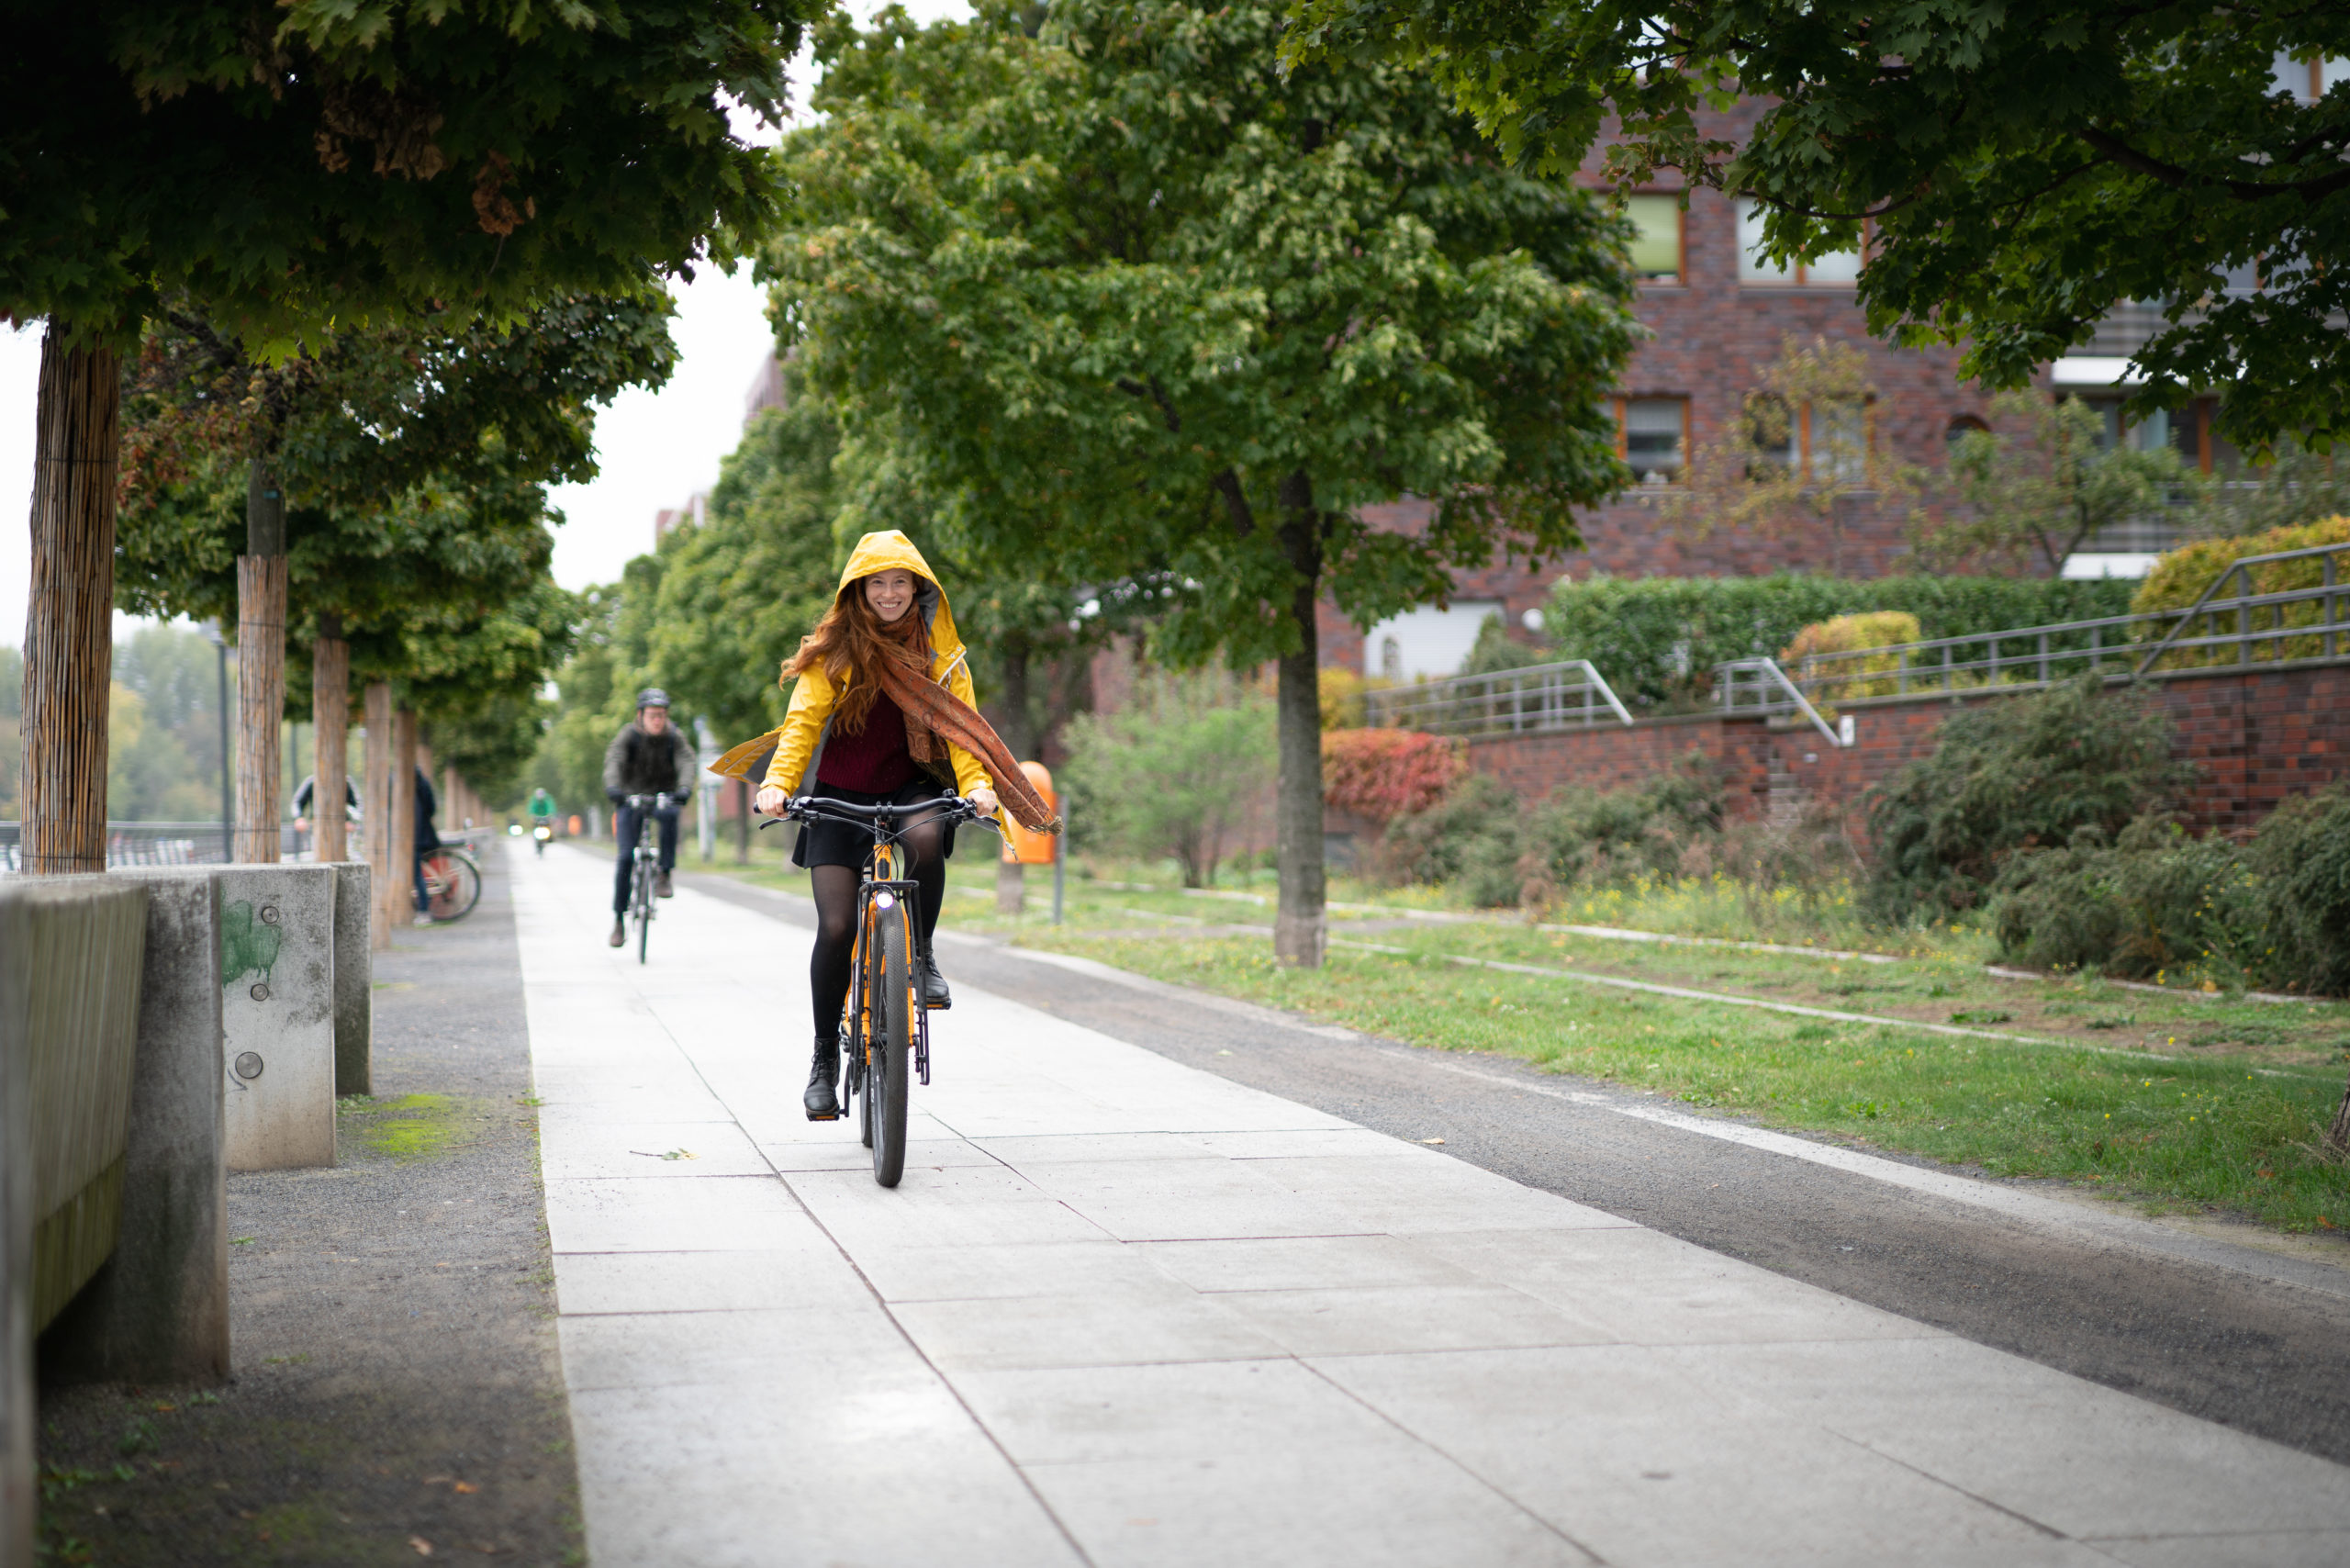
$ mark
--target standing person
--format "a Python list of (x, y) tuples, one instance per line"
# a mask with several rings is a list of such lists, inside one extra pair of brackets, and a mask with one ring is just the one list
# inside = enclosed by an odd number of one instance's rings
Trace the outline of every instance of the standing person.
[[(862, 804), (912, 804), (962, 794), (986, 817), (999, 809), (994, 779), (1002, 779), (1019, 818), (1043, 832), (1059, 825), (977, 709), (965, 651), (939, 582), (902, 532), (865, 534), (850, 557), (832, 607), (782, 669), (783, 681), (796, 681), (783, 726), (721, 759), (720, 771), (733, 771), (774, 743), (755, 808), (779, 815), (796, 792)], [(819, 924), (810, 965), (815, 1042), (804, 1106), (811, 1121), (837, 1116), (838, 1025), (850, 979), (859, 880), (870, 849), (869, 835), (844, 824), (813, 822), (800, 834), (792, 861), (810, 869)], [(953, 840), (934, 815), (905, 829), (899, 837), (920, 893), (916, 971), (925, 1007), (946, 1008), (952, 999), (931, 950)]]
[[(316, 787), (315, 774), (306, 776), (297, 787), (291, 803), (297, 833), (308, 833), (311, 830), (308, 819)], [(347, 823), (356, 823), (360, 819), (360, 800), (356, 783), (346, 776), (345, 784), (345, 815)]]
[[(626, 944), (625, 921), (630, 895), (633, 853), (647, 812), (624, 804), (629, 796), (664, 794), (681, 797), (698, 772), (699, 757), (695, 747), (669, 720), (670, 698), (661, 688), (648, 688), (638, 694), (636, 718), (621, 729), (608, 746), (601, 777), (607, 795), (619, 808), (616, 823), (617, 857), (613, 902), (615, 923), (608, 942), (615, 949)], [(657, 820), (659, 863), (656, 897), (672, 897), (679, 808), (674, 804), (652, 813)]]
[(430, 912), (430, 901), (422, 868), (427, 856), (442, 847), (433, 822), (437, 810), (437, 799), (428, 776), (420, 766), (416, 770), (415, 797), (415, 840), (412, 868), (416, 910), (415, 926), (430, 926), (434, 923)]

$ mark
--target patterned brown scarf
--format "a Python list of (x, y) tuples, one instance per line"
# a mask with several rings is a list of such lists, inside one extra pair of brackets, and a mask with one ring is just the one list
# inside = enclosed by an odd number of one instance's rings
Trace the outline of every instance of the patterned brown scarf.
[[(869, 675), (902, 712), (909, 751), (916, 764), (926, 768), (943, 768), (948, 762), (945, 747), (951, 744), (983, 762), (1006, 811), (1031, 833), (1058, 833), (1063, 825), (986, 720), (928, 674), (931, 659), (917, 611), (906, 614), (887, 628), (881, 645), (886, 655)], [(723, 775), (747, 778), (754, 767), (763, 771), (775, 748), (772, 734), (733, 749), (712, 769)]]

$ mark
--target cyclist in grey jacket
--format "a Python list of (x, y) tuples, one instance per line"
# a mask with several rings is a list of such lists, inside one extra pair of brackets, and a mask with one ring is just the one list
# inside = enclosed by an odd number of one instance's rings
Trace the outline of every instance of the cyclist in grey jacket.
[(659, 865), (656, 895), (670, 898), (678, 825), (678, 806), (650, 813), (625, 805), (628, 796), (664, 793), (681, 798), (692, 788), (700, 767), (696, 748), (670, 721), (668, 695), (659, 688), (648, 688), (638, 694), (636, 720), (622, 728), (608, 746), (601, 778), (606, 794), (618, 807), (615, 828), (617, 849), (614, 891), (615, 924), (608, 942), (615, 948), (623, 946), (633, 854), (647, 814), (657, 817)]

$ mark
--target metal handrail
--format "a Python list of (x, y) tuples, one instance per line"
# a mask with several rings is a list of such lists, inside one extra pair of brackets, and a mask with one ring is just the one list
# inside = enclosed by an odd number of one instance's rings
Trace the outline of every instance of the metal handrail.
[[(1727, 662), (1715, 666), (1717, 704), (1727, 713), (1737, 711), (1740, 693), (1751, 691), (1761, 700), (1750, 705), (1765, 712), (1792, 711), (1803, 715), (1830, 745), (1841, 749), (1845, 744), (1839, 731), (1830, 725), (1803, 692), (1773, 658), (1758, 657)], [(1787, 701), (1773, 704), (1763, 688), (1774, 685)], [(1755, 678), (1751, 686), (1740, 681), (1741, 675)]]
[(1604, 722), (1603, 709), (1623, 726), (1632, 726), (1633, 717), (1589, 660), (1571, 660), (1475, 676), (1460, 677), (1365, 693), (1367, 715), (1374, 724), (1449, 735), (1542, 733), (1569, 729), (1590, 729)]
[[(2337, 586), (2336, 555), (2350, 549), (2350, 542), (2238, 558), (2219, 573), (2187, 610), (2180, 613), (2176, 626), (2139, 664), (2133, 674), (2143, 677), (2160, 657), (2173, 646), (2180, 633), (2200, 614), (2210, 613), (2206, 607), (2224, 583), (2241, 575), (2244, 587), (2249, 590), (2252, 582), (2245, 569), (2273, 562), (2322, 556), (2322, 582), (2320, 589), (2329, 601), (2325, 622), (2330, 629), (2338, 620), (2335, 589)], [(2242, 606), (2255, 598), (2266, 603), (2278, 596), (2254, 596), (2247, 593), (2225, 604), (2232, 608)], [(2329, 632), (2329, 653), (2339, 654), (2339, 634)], [(2249, 609), (2238, 608), (2240, 628), (2248, 631)], [(2305, 596), (2308, 590), (2296, 590)]]

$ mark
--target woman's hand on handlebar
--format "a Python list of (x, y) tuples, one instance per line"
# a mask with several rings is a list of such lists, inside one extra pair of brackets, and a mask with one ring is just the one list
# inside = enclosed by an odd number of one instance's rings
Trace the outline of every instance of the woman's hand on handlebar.
[(755, 810), (761, 814), (779, 817), (783, 815), (789, 801), (788, 792), (782, 789), (771, 786), (763, 786), (756, 794)]
[(993, 818), (998, 812), (1000, 802), (996, 793), (990, 788), (983, 786), (972, 790), (967, 798), (980, 818)]

